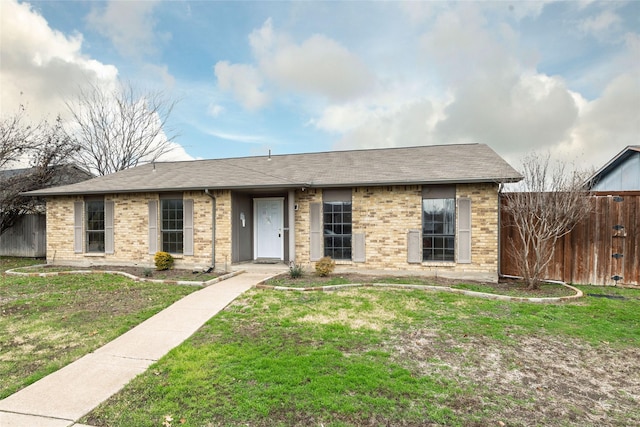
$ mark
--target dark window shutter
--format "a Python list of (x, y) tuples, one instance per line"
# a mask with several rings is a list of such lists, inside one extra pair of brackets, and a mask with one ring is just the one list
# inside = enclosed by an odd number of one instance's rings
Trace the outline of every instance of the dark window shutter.
[(366, 262), (365, 247), (365, 233), (353, 233), (353, 261), (355, 262), (362, 263)]
[(322, 226), (321, 203), (310, 203), (310, 261), (317, 261), (322, 258)]
[(84, 205), (82, 201), (75, 201), (74, 204), (74, 253), (82, 253), (83, 249), (83, 209)]
[(150, 200), (148, 204), (149, 210), (148, 221), (149, 219), (148, 230), (148, 234), (149, 254), (154, 255), (158, 250), (158, 234), (157, 230), (158, 220), (158, 204), (157, 200)]
[(422, 247), (421, 243), (422, 237), (422, 232), (418, 228), (413, 230), (409, 230), (407, 234), (407, 262), (413, 264), (422, 262)]
[(184, 230), (183, 237), (184, 241), (183, 252), (184, 255), (194, 255), (194, 199), (186, 199), (183, 201), (184, 217), (184, 222), (183, 226)]
[(105, 217), (105, 254), (114, 254), (114, 201), (105, 201), (104, 207), (105, 211), (104, 213)]
[(458, 256), (457, 263), (471, 263), (471, 199), (465, 198), (460, 198), (458, 201)]

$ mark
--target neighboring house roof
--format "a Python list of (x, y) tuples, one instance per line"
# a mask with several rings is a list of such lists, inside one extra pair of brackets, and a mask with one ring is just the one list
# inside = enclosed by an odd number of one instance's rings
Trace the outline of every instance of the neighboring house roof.
[(632, 145), (625, 148), (587, 180), (587, 185), (591, 190), (598, 191), (627, 191), (640, 190), (640, 145)]
[[(77, 183), (93, 178), (94, 176), (82, 168), (72, 164), (64, 164), (60, 165), (49, 166), (49, 169), (54, 171), (54, 174), (44, 188), (55, 187)], [(0, 170), (0, 182), (5, 180), (12, 179), (28, 174), (34, 170), (34, 168), (21, 168), (17, 169)]]
[[(87, 180), (95, 176), (77, 165), (69, 164), (62, 164), (60, 165), (49, 166), (49, 168), (54, 170), (54, 175), (48, 186), (57, 186), (71, 184)], [(32, 167), (30, 168), (24, 168), (0, 170), (0, 180), (8, 179), (29, 173), (35, 169)]]
[(523, 177), (490, 148), (483, 144), (463, 144), (398, 148), (265, 156), (148, 164), (90, 180), (82, 183), (27, 193), (33, 195), (105, 194), (110, 193), (158, 191), (179, 191), (209, 189), (264, 189), (310, 187), (336, 187), (452, 183), (485, 182), (517, 182)]

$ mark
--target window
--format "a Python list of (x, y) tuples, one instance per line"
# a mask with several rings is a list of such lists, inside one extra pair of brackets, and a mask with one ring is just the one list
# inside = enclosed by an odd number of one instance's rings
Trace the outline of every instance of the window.
[(184, 218), (183, 199), (163, 199), (161, 202), (161, 229), (162, 251), (177, 254), (183, 254)]
[(351, 260), (352, 256), (352, 214), (351, 189), (347, 190), (326, 190), (323, 196), (323, 219), (324, 255), (336, 260)]
[(455, 189), (445, 187), (425, 188), (423, 194), (422, 206), (423, 212), (423, 261), (455, 261), (455, 221), (456, 217), (455, 206)]
[(85, 202), (86, 212), (86, 251), (101, 253), (105, 252), (105, 204), (103, 200), (91, 200)]

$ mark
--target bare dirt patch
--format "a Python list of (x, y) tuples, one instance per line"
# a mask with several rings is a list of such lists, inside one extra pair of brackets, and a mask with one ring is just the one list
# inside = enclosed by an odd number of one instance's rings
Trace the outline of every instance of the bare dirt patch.
[(475, 402), (456, 402), (457, 411), (484, 406), (496, 406), (501, 417), (493, 420), (496, 426), (508, 419), (507, 425), (533, 426), (538, 425), (575, 425), (622, 426), (634, 421), (640, 426), (640, 348), (613, 349), (605, 343), (596, 347), (574, 339), (532, 336), (511, 337), (513, 342), (503, 342), (481, 337), (468, 337), (464, 339), (440, 336), (427, 330), (415, 330), (398, 336), (391, 349), (397, 362), (413, 367), (421, 375), (440, 374), (453, 377), (460, 383), (480, 387), (484, 391), (478, 395)]
[(288, 273), (284, 273), (267, 282), (266, 285), (271, 285), (302, 288), (319, 287), (340, 284), (370, 284), (379, 283), (424, 285), (450, 287), (494, 294), (536, 298), (569, 296), (576, 294), (572, 289), (556, 284), (542, 284), (539, 289), (531, 290), (523, 283), (516, 280), (507, 279), (496, 282), (486, 282), (467, 280), (450, 279), (439, 277), (405, 276), (375, 275), (352, 273), (337, 273), (322, 277), (315, 274), (308, 274), (299, 278), (291, 278)]
[(53, 265), (48, 265), (40, 267), (20, 270), (26, 272), (59, 272), (70, 271), (87, 270), (99, 272), (102, 271), (115, 271), (127, 273), (140, 278), (154, 279), (172, 281), (189, 281), (202, 282), (214, 279), (221, 275), (217, 273), (194, 270), (180, 269), (160, 270), (145, 267), (123, 266), (100, 266), (80, 267)]

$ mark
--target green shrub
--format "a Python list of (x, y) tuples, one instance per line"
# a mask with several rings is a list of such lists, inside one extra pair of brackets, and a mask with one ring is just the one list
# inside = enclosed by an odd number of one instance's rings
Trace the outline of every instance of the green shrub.
[(160, 251), (155, 253), (154, 259), (157, 270), (161, 271), (166, 270), (173, 269), (174, 259), (169, 253)]
[(143, 272), (143, 276), (149, 278), (147, 277), (151, 277), (153, 273), (152, 274), (152, 269), (148, 268), (144, 268), (142, 274)]
[(335, 262), (329, 256), (325, 256), (318, 261), (317, 260), (315, 268), (317, 274), (322, 277), (326, 277), (334, 271), (335, 267)]
[(290, 278), (294, 278), (293, 279), (302, 277), (304, 273), (304, 269), (303, 269), (302, 265), (296, 264), (294, 264), (290, 266), (289, 270), (289, 274)]

